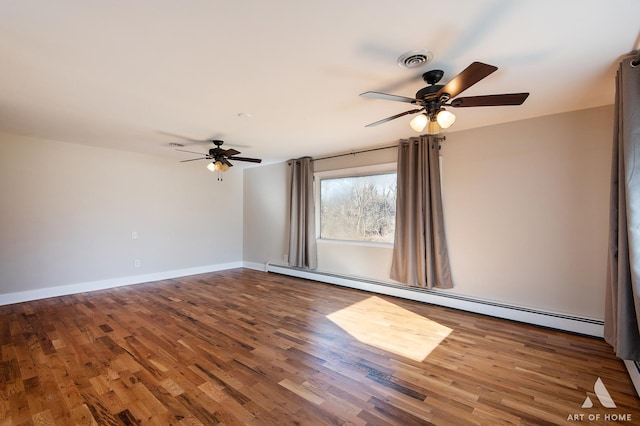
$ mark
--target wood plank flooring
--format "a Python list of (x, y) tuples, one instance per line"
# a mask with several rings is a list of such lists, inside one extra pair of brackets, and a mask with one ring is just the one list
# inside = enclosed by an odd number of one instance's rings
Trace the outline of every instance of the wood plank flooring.
[[(0, 307), (0, 425), (130, 425), (135, 424), (182, 425), (365, 425), (640, 424), (640, 403), (623, 364), (604, 341), (453, 310), (254, 270), (239, 269)], [(617, 407), (605, 408), (594, 392), (594, 384), (600, 377)], [(580, 408), (587, 397), (594, 403), (592, 408)]]

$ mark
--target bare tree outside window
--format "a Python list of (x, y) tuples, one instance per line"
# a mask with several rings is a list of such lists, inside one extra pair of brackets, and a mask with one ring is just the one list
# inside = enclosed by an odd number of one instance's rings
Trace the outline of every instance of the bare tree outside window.
[(320, 237), (324, 239), (332, 239), (389, 243), (393, 243), (395, 226), (396, 192), (397, 186), (395, 173), (362, 176), (322, 179), (320, 183)]

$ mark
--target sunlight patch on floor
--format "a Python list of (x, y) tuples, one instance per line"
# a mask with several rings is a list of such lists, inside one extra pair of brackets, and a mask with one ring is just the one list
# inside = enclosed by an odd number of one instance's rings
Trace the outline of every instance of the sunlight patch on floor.
[(389, 352), (421, 362), (451, 333), (452, 329), (376, 296), (373, 296), (327, 315), (330, 320), (361, 342)]

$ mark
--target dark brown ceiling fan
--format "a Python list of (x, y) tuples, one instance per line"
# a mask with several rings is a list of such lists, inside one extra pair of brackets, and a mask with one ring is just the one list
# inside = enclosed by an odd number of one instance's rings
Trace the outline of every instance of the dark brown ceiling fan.
[(214, 143), (215, 147), (210, 149), (207, 154), (180, 149), (176, 149), (176, 151), (185, 152), (201, 155), (201, 157), (179, 161), (182, 162), (187, 162), (199, 160), (213, 160), (207, 167), (209, 170), (222, 172), (227, 170), (234, 165), (229, 160), (257, 163), (261, 163), (262, 159), (243, 157), (238, 157), (237, 155), (242, 153), (234, 149), (224, 149), (220, 147), (225, 143), (221, 140), (213, 140), (209, 142)]
[(371, 91), (365, 92), (359, 96), (370, 98), (409, 103), (419, 107), (369, 124), (364, 127), (373, 127), (409, 114), (422, 113), (411, 121), (411, 127), (420, 132), (428, 125), (429, 127), (428, 133), (438, 133), (441, 128), (447, 128), (455, 121), (455, 116), (443, 108), (449, 106), (454, 108), (467, 107), (521, 105), (527, 98), (530, 93), (516, 93), (463, 97), (455, 98), (462, 92), (497, 70), (497, 67), (479, 62), (474, 62), (466, 68), (445, 85), (437, 84), (445, 73), (441, 70), (429, 70), (422, 75), (423, 79), (429, 86), (420, 89), (413, 98)]

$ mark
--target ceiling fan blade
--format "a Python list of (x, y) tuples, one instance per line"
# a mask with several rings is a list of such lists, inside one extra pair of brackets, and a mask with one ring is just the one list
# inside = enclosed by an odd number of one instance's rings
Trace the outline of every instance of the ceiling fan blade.
[(449, 98), (453, 98), (465, 90), (486, 77), (497, 70), (497, 67), (479, 62), (474, 62), (456, 76), (437, 92), (437, 96), (439, 97), (446, 93), (449, 95)]
[(206, 154), (199, 152), (190, 151), (181, 149), (176, 149), (176, 151), (185, 152), (195, 154), (202, 155), (206, 155)]
[(234, 149), (228, 149), (221, 154), (225, 155), (226, 157), (230, 157), (234, 155), (236, 155), (242, 153)]
[(530, 93), (513, 93), (511, 94), (500, 94), (480, 96), (464, 97), (458, 98), (451, 101), (450, 105), (454, 107), (468, 107), (491, 106), (520, 105), (526, 100)]
[(181, 160), (180, 162), (187, 162), (199, 160), (206, 159), (210, 159), (210, 157), (199, 157), (201, 158), (197, 158), (185, 160)]
[(409, 103), (413, 103), (414, 104), (418, 102), (417, 99), (402, 96), (394, 95), (378, 92), (368, 91), (360, 94), (360, 96), (374, 99), (378, 99), (394, 101)]
[(241, 161), (257, 163), (261, 163), (262, 161), (261, 159), (242, 157), (235, 157), (235, 156), (229, 159), (236, 161)]
[(233, 167), (233, 163), (232, 165), (226, 158), (220, 158), (217, 160), (228, 166), (229, 167)]
[(170, 132), (160, 131), (156, 131), (156, 133), (163, 135), (169, 136), (182, 142), (186, 141), (189, 142), (197, 143), (206, 142), (210, 142), (208, 141), (204, 141), (192, 138), (184, 135), (171, 133)]
[(392, 116), (386, 118), (369, 124), (364, 127), (373, 127), (384, 123), (395, 119), (406, 115), (415, 113), (420, 112), (424, 110), (424, 108), (420, 109), (416, 109), (408, 111)]

